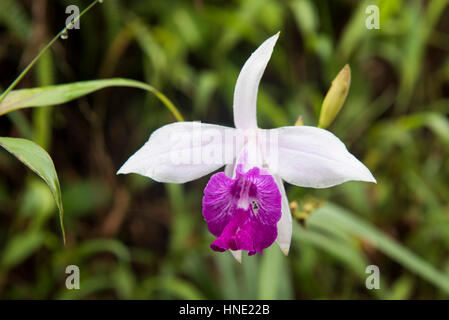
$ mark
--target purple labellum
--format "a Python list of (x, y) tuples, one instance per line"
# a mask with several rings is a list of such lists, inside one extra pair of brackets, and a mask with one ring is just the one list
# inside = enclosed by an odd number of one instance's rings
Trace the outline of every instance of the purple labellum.
[(257, 252), (262, 254), (262, 250), (270, 246), (275, 240), (277, 236), (277, 223), (281, 217), (281, 195), (272, 176), (255, 167), (243, 174), (241, 165), (238, 166), (235, 179), (230, 178), (223, 172), (216, 173), (210, 179), (204, 191), (203, 204), (203, 215), (207, 223), (209, 231), (218, 238), (210, 245), (213, 250), (222, 252), (229, 249), (248, 251), (250, 256)]

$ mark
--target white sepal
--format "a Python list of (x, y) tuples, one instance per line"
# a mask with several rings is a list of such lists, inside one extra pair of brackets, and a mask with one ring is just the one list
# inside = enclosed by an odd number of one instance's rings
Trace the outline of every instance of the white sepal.
[(234, 94), (234, 102), (233, 106), (235, 127), (241, 129), (252, 129), (257, 128), (256, 110), (257, 94), (260, 81), (273, 51), (273, 48), (279, 36), (279, 32), (263, 42), (251, 55), (242, 68), (236, 83)]
[(238, 263), (242, 263), (242, 251), (240, 250), (235, 250), (237, 251), (231, 250), (229, 250), (234, 258)]
[(135, 154), (130, 157), (117, 173), (119, 174), (134, 173), (149, 177), (159, 182), (172, 183), (183, 183), (197, 179), (212, 172), (233, 161), (234, 144), (233, 137), (235, 129), (211, 124), (204, 124), (197, 122), (178, 122), (166, 125), (153, 132), (149, 139)]
[(334, 186), (350, 180), (372, 182), (376, 183), (375, 179), (367, 167), (349, 152), (343, 142), (330, 132), (326, 130), (315, 127), (305, 126), (294, 126), (274, 129), (278, 131), (277, 138), (278, 153), (277, 158), (276, 167), (269, 168), (272, 173), (278, 175), (287, 182), (301, 187), (324, 188)]

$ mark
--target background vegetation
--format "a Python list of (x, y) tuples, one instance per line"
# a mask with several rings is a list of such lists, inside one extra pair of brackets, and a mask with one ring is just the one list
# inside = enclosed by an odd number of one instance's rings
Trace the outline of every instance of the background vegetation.
[[(281, 29), (281, 36), (261, 83), (258, 105), (259, 126), (268, 128), (292, 124), (301, 114), (306, 125), (317, 125), (321, 102), (335, 75), (348, 62), (352, 69), (352, 83), (346, 103), (330, 129), (343, 140), (351, 152), (364, 162), (378, 179), (378, 185), (352, 182), (321, 191), (288, 186), (289, 199), (298, 203), (290, 256), (284, 257), (275, 244), (261, 256), (245, 257), (241, 266), (228, 254), (213, 253), (208, 244), (213, 240), (201, 215), (201, 196), (209, 177), (183, 185), (164, 185), (136, 175), (118, 176), (114, 174), (124, 161), (147, 140), (153, 130), (176, 119), (154, 94), (134, 88), (107, 88), (57, 106), (16, 110), (0, 116), (0, 136), (21, 137), (35, 141), (52, 156), (61, 184), (67, 245), (63, 246), (56, 205), (46, 184), (8, 152), (0, 150), (0, 298), (63, 299), (94, 298), (143, 299), (199, 298), (218, 299), (377, 299), (440, 299), (449, 297), (449, 77), (449, 9), (447, 0), (420, 1), (390, 0), (373, 1), (249, 0), (218, 1), (144, 0), (103, 0), (81, 18), (80, 29), (69, 31), (67, 39), (59, 39), (20, 83), (20, 89), (104, 78), (121, 77), (142, 81), (160, 90), (174, 103), (185, 119), (232, 125), (232, 97), (237, 74), (250, 53), (269, 36)], [(85, 9), (91, 2), (73, 0), (0, 0), (0, 86), (3, 91), (49, 39), (63, 28), (67, 15), (64, 8), (73, 3)], [(65, 289), (65, 268), (72, 263), (81, 269), (81, 290)], [(365, 29), (365, 7), (376, 3), (380, 9), (380, 30)], [(372, 264), (380, 266), (381, 290), (367, 290), (365, 267)]]

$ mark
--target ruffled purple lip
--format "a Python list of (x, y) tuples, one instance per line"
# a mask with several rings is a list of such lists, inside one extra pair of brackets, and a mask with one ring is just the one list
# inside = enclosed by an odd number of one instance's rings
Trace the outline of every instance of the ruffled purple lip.
[(209, 231), (218, 238), (210, 245), (213, 250), (221, 252), (229, 249), (248, 251), (250, 256), (256, 253), (262, 254), (262, 250), (270, 246), (275, 240), (277, 236), (277, 223), (281, 217), (281, 195), (272, 176), (267, 174), (261, 174), (261, 170), (255, 167), (244, 174), (239, 167), (235, 179), (230, 178), (222, 172), (212, 175), (204, 191), (203, 204), (203, 215), (207, 223)]

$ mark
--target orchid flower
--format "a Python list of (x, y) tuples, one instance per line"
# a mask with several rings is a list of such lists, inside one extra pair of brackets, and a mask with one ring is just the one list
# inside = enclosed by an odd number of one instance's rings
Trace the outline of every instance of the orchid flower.
[(225, 170), (212, 175), (204, 191), (203, 204), (203, 215), (209, 231), (217, 238), (210, 246), (216, 251), (230, 250), (237, 260), (241, 261), (242, 251), (247, 251), (249, 255), (260, 253), (276, 241), (286, 256), (289, 251), (292, 232), (292, 218), (283, 181), (300, 187), (323, 188), (330, 187), (351, 180), (377, 182), (372, 174), (359, 160), (349, 153), (345, 146), (337, 137), (327, 130), (309, 126), (290, 126), (273, 129), (261, 129), (257, 128), (256, 103), (259, 83), (280, 33), (278, 33), (264, 41), (244, 64), (236, 82), (233, 107), (235, 128), (196, 122), (179, 122), (166, 125), (153, 132), (148, 141), (119, 169), (118, 174), (137, 173), (163, 183), (183, 183), (197, 179), (225, 166)]

